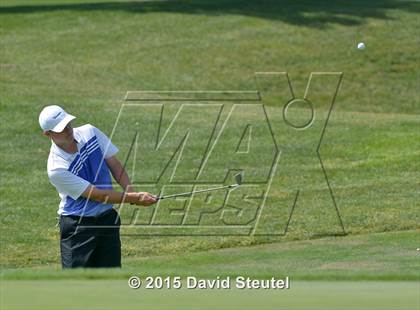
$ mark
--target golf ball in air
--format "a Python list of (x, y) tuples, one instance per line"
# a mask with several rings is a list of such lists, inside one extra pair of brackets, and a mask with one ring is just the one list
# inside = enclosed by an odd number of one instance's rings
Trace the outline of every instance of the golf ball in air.
[(361, 43), (358, 43), (357, 47), (360, 51), (361, 50), (365, 49), (366, 46), (365, 45), (363, 42), (359, 42)]

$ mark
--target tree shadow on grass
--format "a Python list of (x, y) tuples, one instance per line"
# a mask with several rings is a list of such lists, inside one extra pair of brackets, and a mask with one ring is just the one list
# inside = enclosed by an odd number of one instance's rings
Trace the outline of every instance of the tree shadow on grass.
[(237, 15), (257, 17), (265, 19), (280, 21), (291, 24), (321, 28), (331, 24), (337, 24), (351, 26), (362, 24), (365, 18), (388, 19), (387, 10), (402, 10), (415, 13), (420, 12), (420, 3), (408, 1), (374, 0), (367, 1), (363, 0), (350, 1), (346, 0), (256, 0), (179, 0), (168, 1), (143, 1), (109, 2), (69, 3), (8, 6), (0, 6), (0, 14), (17, 14), (40, 13), (62, 11), (74, 11), (79, 12), (100, 11), (104, 12), (117, 11), (132, 13), (161, 13), (165, 12), (172, 13), (208, 15), (212, 16), (223, 15)]

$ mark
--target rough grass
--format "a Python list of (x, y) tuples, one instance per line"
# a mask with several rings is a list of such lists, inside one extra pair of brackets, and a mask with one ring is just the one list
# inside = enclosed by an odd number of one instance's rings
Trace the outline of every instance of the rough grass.
[(264, 278), (269, 279), (273, 276), (282, 277), (289, 276), (295, 280), (371, 280), (415, 281), (420, 279), (417, 271), (418, 263), (418, 231), (407, 231), (405, 232), (393, 232), (342, 237), (332, 237), (314, 240), (294, 241), (276, 243), (180, 254), (158, 256), (127, 258), (122, 269), (91, 269), (61, 270), (60, 265), (12, 269), (4, 269), (2, 273), (2, 280), (91, 279), (128, 279), (131, 275), (170, 276), (179, 276), (186, 277), (192, 275), (203, 278), (224, 277), (228, 276), (233, 277), (243, 275), (255, 278)]

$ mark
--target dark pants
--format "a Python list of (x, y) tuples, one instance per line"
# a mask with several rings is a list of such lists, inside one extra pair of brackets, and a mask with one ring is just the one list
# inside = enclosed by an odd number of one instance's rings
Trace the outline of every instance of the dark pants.
[(121, 267), (121, 246), (119, 230), (120, 228), (120, 219), (118, 214), (113, 208), (97, 217), (60, 216), (60, 241), (62, 268), (68, 268), (87, 267), (91, 268), (98, 267)]

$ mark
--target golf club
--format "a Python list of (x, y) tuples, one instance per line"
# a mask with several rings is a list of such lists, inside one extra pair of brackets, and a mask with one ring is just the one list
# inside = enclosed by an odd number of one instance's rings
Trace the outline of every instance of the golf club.
[(242, 183), (242, 173), (239, 173), (235, 175), (235, 184), (206, 189), (188, 192), (163, 196), (157, 197), (157, 200), (161, 200), (165, 199), (178, 197), (185, 196), (189, 196), (193, 194), (214, 191), (224, 189), (236, 188), (240, 186)]

